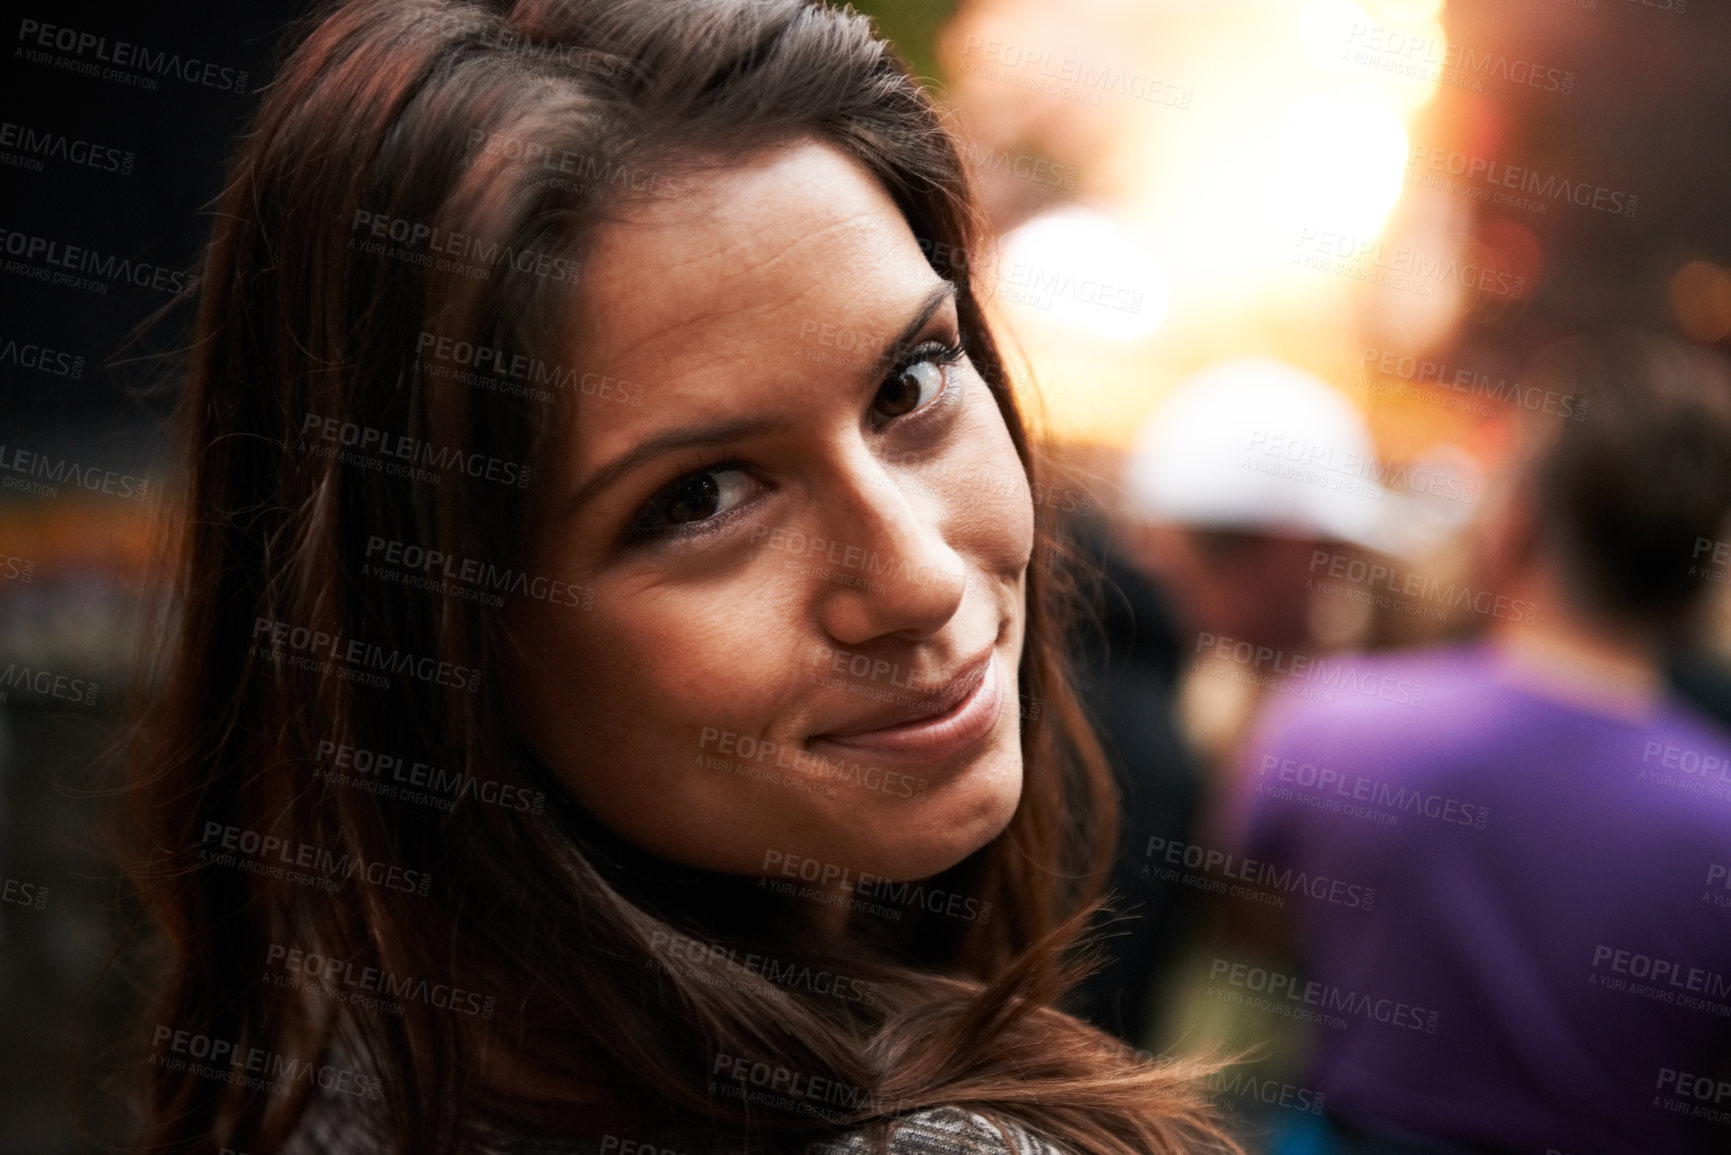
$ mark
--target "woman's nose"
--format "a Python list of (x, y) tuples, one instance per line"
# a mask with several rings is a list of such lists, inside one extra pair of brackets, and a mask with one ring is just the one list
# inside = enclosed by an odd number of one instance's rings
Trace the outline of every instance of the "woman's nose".
[[(947, 506), (940, 498), (902, 491), (885, 465), (867, 454), (859, 461), (842, 476), (825, 505), (824, 514), (835, 521), (829, 535), (838, 545), (825, 560), (830, 573), (818, 608), (821, 626), (836, 643), (854, 648), (889, 634), (916, 641), (938, 632), (958, 611), (968, 579), (964, 560), (949, 544), (942, 529)], [(830, 564), (837, 554), (841, 564)]]

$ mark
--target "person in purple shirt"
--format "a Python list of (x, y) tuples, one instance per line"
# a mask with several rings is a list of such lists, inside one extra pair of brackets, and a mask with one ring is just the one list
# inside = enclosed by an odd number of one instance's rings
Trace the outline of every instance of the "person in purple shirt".
[[(1621, 334), (1564, 343), (1539, 360), (1537, 380), (1590, 402), (1584, 421), (1530, 414), (1479, 541), (1484, 586), (1537, 609), (1535, 614), (1490, 615), (1484, 638), (1429, 651), (1356, 658), (1328, 673), (1334, 700), (1281, 693), (1259, 723), (1241, 772), (1239, 830), (1245, 856), (1375, 890), (1372, 913), (1325, 902), (1295, 904), (1289, 929), (1301, 975), (1244, 978), (1315, 1025), (1310, 1085), (1327, 1098), (1327, 1124), (1291, 1151), (1685, 1155), (1731, 1151), (1731, 737), (1664, 688), (1663, 656), (1728, 567), (1711, 565), (1731, 503), (1731, 375), (1717, 356), (1653, 337)], [(1350, 692), (1403, 682), (1413, 693)]]

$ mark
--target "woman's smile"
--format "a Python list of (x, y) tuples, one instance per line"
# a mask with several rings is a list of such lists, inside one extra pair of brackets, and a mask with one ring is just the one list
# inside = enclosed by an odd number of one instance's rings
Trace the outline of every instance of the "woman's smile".
[(948, 686), (946, 690), (923, 703), (916, 700), (861, 714), (831, 730), (811, 736), (807, 745), (814, 748), (835, 747), (856, 756), (915, 764), (928, 768), (965, 752), (991, 733), (1004, 713), (994, 650), (988, 649), (950, 673), (932, 678), (928, 684)]

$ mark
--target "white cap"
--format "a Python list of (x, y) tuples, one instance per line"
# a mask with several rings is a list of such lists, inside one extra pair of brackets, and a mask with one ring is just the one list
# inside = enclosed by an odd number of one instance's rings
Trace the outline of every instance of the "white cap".
[(1350, 402), (1319, 378), (1271, 357), (1252, 356), (1215, 364), (1183, 381), (1140, 430), (1124, 479), (1132, 511), (1146, 521), (1257, 532), (1278, 536), (1314, 536), (1385, 549), (1382, 528), (1395, 503), (1381, 485), (1375, 446), (1364, 418)]

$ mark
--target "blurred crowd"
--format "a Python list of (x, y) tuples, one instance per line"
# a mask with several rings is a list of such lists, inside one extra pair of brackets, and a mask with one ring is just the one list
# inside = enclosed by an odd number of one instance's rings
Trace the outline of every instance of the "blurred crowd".
[(1720, 355), (1675, 339), (1629, 331), (1565, 341), (1541, 351), (1522, 380), (1579, 406), (1587, 419), (1516, 409), (1505, 415), (1508, 443), (1479, 514), (1460, 532), (1425, 536), (1357, 414), (1326, 383), (1267, 358), (1238, 359), (1201, 372), (1171, 393), (1127, 456), (1115, 511), (1076, 530), (1101, 575), (1095, 623), (1083, 642), (1091, 694), (1130, 802), (1117, 879), (1118, 917), (1100, 923), (1114, 958), (1084, 989), (1081, 1009), (1103, 1025), (1155, 1050), (1203, 1038), (1233, 1040), (1257, 1056), (1221, 1087), (1243, 1101), (1270, 1151), (1709, 1151), (1731, 1121), (1720, 1105), (1731, 1055), (1731, 938), (1724, 925), (1726, 845), (1731, 845), (1731, 721), (1709, 617), (1726, 584), (1724, 528), (1731, 505), (1731, 370)]

